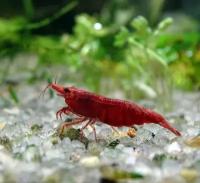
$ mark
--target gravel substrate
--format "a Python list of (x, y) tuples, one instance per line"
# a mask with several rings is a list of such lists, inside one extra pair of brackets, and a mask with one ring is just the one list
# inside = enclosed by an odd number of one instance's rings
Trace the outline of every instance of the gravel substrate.
[[(80, 183), (131, 182), (154, 183), (159, 182), (182, 183), (193, 182), (197, 183), (200, 182), (200, 116), (200, 94), (196, 93), (189, 94), (177, 93), (174, 98), (174, 108), (173, 112), (167, 113), (165, 115), (172, 125), (182, 132), (182, 137), (177, 137), (165, 129), (158, 125), (152, 124), (141, 126), (137, 126), (137, 136), (131, 139), (126, 133), (129, 128), (120, 128), (121, 134), (115, 132), (108, 126), (98, 122), (96, 126), (98, 141), (95, 141), (93, 132), (91, 128), (84, 130), (84, 136), (80, 142), (80, 126), (74, 126), (74, 128), (65, 130), (62, 137), (58, 135), (57, 130), (62, 121), (56, 119), (55, 112), (65, 104), (60, 97), (46, 98), (38, 98), (38, 94), (30, 88), (25, 88), (19, 95), (22, 101), (22, 105), (16, 106), (9, 105), (0, 109), (0, 182), (16, 183), (37, 183), (41, 182), (48, 183)], [(70, 116), (65, 118), (70, 121)]]

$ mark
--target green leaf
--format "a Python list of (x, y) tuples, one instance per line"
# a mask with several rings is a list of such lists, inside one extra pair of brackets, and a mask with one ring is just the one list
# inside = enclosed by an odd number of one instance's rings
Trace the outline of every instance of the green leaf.
[(124, 45), (127, 41), (129, 36), (129, 32), (127, 28), (123, 27), (122, 27), (119, 33), (115, 36), (114, 45), (118, 47), (120, 47), (124, 46)]
[(131, 38), (128, 40), (131, 45), (136, 47), (140, 49), (141, 51), (142, 52), (148, 54), (149, 59), (153, 61), (155, 61), (166, 67), (167, 65), (166, 61), (155, 51), (149, 48), (146, 48), (144, 45), (132, 38)]
[(154, 32), (155, 35), (157, 35), (162, 32), (163, 32), (173, 23), (173, 19), (169, 17), (166, 18), (159, 23), (157, 28)]
[(137, 30), (139, 31), (143, 31), (143, 30), (148, 28), (148, 23), (147, 19), (142, 16), (140, 16), (136, 17), (131, 23), (131, 26)]
[(8, 89), (10, 96), (14, 101), (15, 103), (19, 103), (19, 99), (16, 92), (12, 86), (11, 85)]
[(163, 20), (158, 24), (158, 28), (160, 31), (164, 31), (165, 30), (173, 23), (173, 19), (169, 17), (167, 18), (166, 18)]

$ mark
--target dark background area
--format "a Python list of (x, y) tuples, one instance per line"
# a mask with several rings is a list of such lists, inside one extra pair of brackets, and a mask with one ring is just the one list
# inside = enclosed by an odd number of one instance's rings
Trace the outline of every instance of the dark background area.
[[(50, 16), (59, 10), (65, 5), (72, 1), (64, 0), (42, 0), (44, 1), (36, 0), (31, 1), (27, 0), (20, 1), (18, 0), (7, 1), (9, 0), (1, 0), (0, 12), (0, 16), (9, 18), (18, 15), (25, 16), (34, 21), (38, 21), (45, 18)], [(72, 32), (72, 28), (74, 24), (74, 17), (78, 14), (82, 13), (86, 13), (92, 15), (97, 14), (101, 12), (103, 7), (107, 4), (112, 3), (112, 1), (107, 1), (103, 0), (99, 1), (87, 0), (79, 0), (77, 6), (71, 11), (65, 15), (61, 17), (49, 25), (35, 31), (35, 33), (44, 34), (57, 34), (65, 32)], [(196, 19), (200, 18), (200, 1), (196, 0), (166, 0), (162, 8), (162, 14), (169, 13), (173, 12), (174, 13), (184, 12), (184, 14)], [(126, 2), (133, 5), (138, 7), (138, 14), (143, 15), (148, 18), (148, 14), (149, 14), (147, 5), (149, 1), (147, 0), (139, 1), (141, 0), (127, 0)], [(34, 10), (30, 11), (26, 10), (25, 5), (28, 2), (32, 3)], [(114, 2), (119, 5), (123, 2), (120, 0)]]

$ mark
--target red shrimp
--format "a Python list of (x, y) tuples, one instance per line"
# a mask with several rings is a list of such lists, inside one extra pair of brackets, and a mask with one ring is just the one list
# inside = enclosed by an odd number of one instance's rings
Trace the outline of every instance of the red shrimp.
[(88, 125), (92, 127), (94, 132), (95, 138), (96, 140), (96, 134), (95, 127), (92, 125), (97, 121), (108, 124), (112, 127), (130, 127), (134, 125), (142, 125), (145, 123), (153, 123), (158, 124), (165, 128), (169, 130), (177, 136), (181, 136), (181, 134), (178, 130), (171, 126), (167, 120), (161, 115), (149, 109), (143, 107), (133, 102), (126, 101), (117, 99), (113, 99), (98, 95), (88, 91), (74, 87), (64, 87), (55, 83), (51, 83), (44, 89), (50, 88), (56, 91), (58, 96), (64, 97), (67, 106), (62, 108), (56, 113), (56, 117), (62, 118), (62, 114), (67, 114), (73, 113), (79, 117), (70, 122), (64, 122), (61, 128), (61, 133), (65, 127), (69, 127), (73, 125), (82, 123), (87, 122), (81, 129), (81, 133)]

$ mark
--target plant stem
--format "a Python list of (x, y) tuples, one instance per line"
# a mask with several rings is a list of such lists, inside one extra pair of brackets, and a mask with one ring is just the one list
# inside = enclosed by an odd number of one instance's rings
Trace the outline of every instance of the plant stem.
[(66, 5), (59, 11), (55, 13), (55, 14), (50, 17), (44, 19), (39, 22), (35, 23), (31, 23), (26, 26), (26, 29), (37, 29), (48, 25), (52, 22), (59, 18), (71, 10), (77, 5), (77, 1), (74, 1)]
[(29, 19), (33, 17), (34, 13), (34, 8), (32, 0), (22, 0), (22, 2), (23, 4), (26, 17), (30, 18)]

